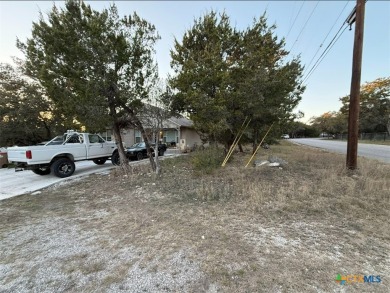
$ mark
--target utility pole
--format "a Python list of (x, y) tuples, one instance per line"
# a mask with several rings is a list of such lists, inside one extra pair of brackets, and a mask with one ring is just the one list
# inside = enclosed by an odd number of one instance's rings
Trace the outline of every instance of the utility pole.
[(347, 152), (346, 165), (347, 169), (354, 170), (357, 168), (357, 156), (358, 142), (359, 122), (360, 100), (361, 67), (362, 63), (363, 40), (364, 24), (365, 4), (366, 0), (356, 0), (356, 18), (352, 18), (355, 22), (355, 28), (352, 73), (350, 96), (348, 124), (348, 133)]

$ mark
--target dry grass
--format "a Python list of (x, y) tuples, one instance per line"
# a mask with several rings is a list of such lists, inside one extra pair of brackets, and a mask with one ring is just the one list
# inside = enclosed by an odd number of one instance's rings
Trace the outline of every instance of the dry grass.
[[(390, 145), (390, 141), (388, 137), (387, 140), (360, 140), (359, 138), (358, 142), (359, 144), (363, 143), (361, 144), (367, 144), (384, 145)], [(338, 139), (335, 141), (342, 141), (346, 142), (346, 139), (340, 140), (342, 139)]]
[(359, 143), (372, 144), (386, 145), (390, 145), (390, 140), (388, 139), (386, 140), (359, 140)]
[[(359, 159), (359, 170), (355, 175), (344, 170), (344, 156), (283, 143), (268, 150), (261, 150), (258, 159), (267, 159), (269, 155), (277, 156), (289, 162), (282, 169), (263, 166), (244, 168), (249, 153), (235, 155), (231, 163), (209, 174), (194, 171), (190, 160), (193, 155), (162, 161), (164, 173), (158, 178), (148, 172), (148, 167), (136, 166), (133, 175), (123, 177), (113, 172), (108, 176), (94, 175), (83, 181), (43, 191), (39, 196), (28, 195), (0, 202), (0, 226), (1, 253), (0, 276), (7, 270), (6, 288), (21, 289), (31, 288), (61, 291), (142, 291), (142, 287), (148, 291), (201, 292), (319, 292), (339, 291), (341, 286), (335, 283), (336, 274), (381, 275), (383, 281), (379, 284), (347, 284), (345, 288), (352, 292), (385, 292), (390, 285), (387, 278), (390, 274), (390, 227), (389, 223), (390, 197), (390, 166), (365, 159)], [(57, 273), (51, 279), (43, 278), (40, 284), (34, 283), (35, 278), (42, 275), (36, 265), (45, 265)], [(60, 242), (51, 242), (55, 237)], [(18, 277), (23, 271), (23, 278)]]

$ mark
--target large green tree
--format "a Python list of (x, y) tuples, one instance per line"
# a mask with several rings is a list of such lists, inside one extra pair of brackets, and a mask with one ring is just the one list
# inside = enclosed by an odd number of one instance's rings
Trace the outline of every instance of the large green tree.
[(312, 117), (311, 122), (311, 126), (315, 128), (319, 131), (323, 133), (330, 134), (337, 134), (346, 133), (347, 131), (347, 116), (340, 112), (336, 112), (335, 111), (331, 112), (327, 112), (317, 117)]
[(302, 69), (298, 58), (287, 62), (286, 57), (289, 53), (283, 49), (284, 41), (279, 41), (274, 34), (274, 26), (268, 27), (265, 15), (254, 21), (252, 25), (243, 31), (239, 31), (231, 26), (229, 18), (225, 13), (218, 16), (216, 12), (211, 12), (196, 20), (194, 25), (184, 35), (181, 41), (175, 40), (174, 48), (171, 52), (171, 65), (175, 73), (170, 79), (170, 84), (175, 92), (172, 105), (178, 110), (189, 113), (194, 122), (195, 127), (201, 132), (208, 135), (209, 139), (221, 142), (227, 145), (231, 144), (245, 119), (251, 119), (247, 136), (256, 144), (260, 134), (275, 122), (280, 122), (293, 118), (293, 110), (300, 100), (304, 88), (299, 86)]
[(23, 75), (22, 65), (20, 62), (17, 67), (2, 63), (0, 66), (0, 127), (1, 131), (0, 140), (0, 145), (29, 145), (48, 140), (59, 133), (76, 126), (71, 118), (70, 119), (59, 113), (46, 94), (42, 86), (36, 82)]
[[(295, 58), (290, 61), (285, 61), (288, 53), (284, 48), (284, 40), (278, 40), (274, 33), (275, 25), (268, 27), (266, 16), (264, 15), (257, 20), (254, 20), (252, 26), (240, 33), (239, 45), (233, 55), (230, 78), (234, 94), (231, 97), (231, 103), (235, 106), (236, 110), (233, 117), (241, 117), (248, 116), (251, 120), (251, 138), (256, 146), (261, 133), (266, 131), (269, 126), (273, 123), (275, 128), (279, 128), (295, 119), (299, 113), (294, 115), (293, 111), (301, 99), (301, 95), (305, 89), (300, 84), (300, 80), (302, 69), (299, 59)], [(236, 122), (236, 128), (240, 124)]]
[[(101, 11), (96, 11), (82, 1), (66, 1), (64, 8), (53, 7), (46, 17), (41, 14), (40, 21), (33, 23), (32, 36), (25, 42), (18, 41), (18, 47), (25, 53), (27, 73), (32, 77), (40, 81), (57, 107), (67, 114), (72, 115), (90, 131), (103, 129), (111, 123), (118, 147), (123, 169), (128, 166), (120, 134), (120, 128), (129, 123), (140, 129), (148, 146), (147, 136), (137, 115), (137, 111), (142, 106), (142, 101), (148, 97), (148, 91), (157, 75), (157, 67), (153, 59), (154, 45), (159, 38), (154, 26), (136, 14), (120, 17), (115, 4)], [(153, 158), (150, 163), (154, 166)]]
[[(361, 132), (388, 132), (390, 135), (390, 77), (385, 78), (379, 78), (371, 82), (367, 82), (361, 86), (360, 101), (360, 107), (359, 128)], [(349, 95), (339, 99), (343, 104), (340, 110), (344, 115), (348, 115), (349, 107)]]
[(172, 105), (176, 110), (189, 113), (191, 118), (194, 122), (196, 128), (201, 132), (208, 135), (210, 140), (216, 141), (221, 140), (221, 137), (229, 126), (226, 119), (229, 114), (227, 102), (227, 98), (231, 90), (229, 87), (228, 60), (233, 53), (233, 50), (236, 46), (234, 36), (236, 35), (230, 24), (228, 16), (223, 13), (219, 20), (215, 13), (213, 12), (197, 20), (192, 28), (185, 33), (181, 43), (175, 39), (174, 49), (171, 53), (172, 60), (171, 65), (174, 70), (175, 74), (170, 80), (170, 85), (176, 93), (173, 97)]

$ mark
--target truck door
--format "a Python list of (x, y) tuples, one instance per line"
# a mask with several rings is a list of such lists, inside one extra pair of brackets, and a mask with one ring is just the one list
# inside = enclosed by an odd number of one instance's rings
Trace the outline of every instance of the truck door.
[(72, 134), (67, 136), (65, 144), (60, 147), (64, 149), (64, 150), (68, 150), (73, 156), (75, 161), (80, 160), (84, 160), (86, 156), (86, 147), (84, 143), (83, 145), (83, 139), (82, 135), (76, 134)]
[(88, 157), (90, 158), (107, 157), (111, 155), (110, 150), (107, 149), (106, 143), (104, 139), (98, 135), (96, 134), (89, 134), (88, 136), (89, 140), (88, 151)]

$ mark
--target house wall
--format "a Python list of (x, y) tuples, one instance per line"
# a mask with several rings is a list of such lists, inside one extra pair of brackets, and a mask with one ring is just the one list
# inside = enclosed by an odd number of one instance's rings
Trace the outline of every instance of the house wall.
[[(176, 139), (177, 144), (175, 145), (179, 148), (183, 150), (188, 148), (191, 149), (193, 148), (195, 144), (199, 146), (202, 144), (200, 137), (194, 129), (185, 127), (180, 127), (179, 132), (175, 126), (170, 129), (165, 129), (166, 133), (163, 134), (163, 136), (166, 140), (167, 145), (170, 146), (170, 143)], [(137, 142), (136, 140), (136, 136), (140, 137), (138, 140), (143, 141), (139, 131), (134, 129), (129, 128), (121, 132), (123, 141), (125, 146), (129, 147)], [(111, 139), (114, 140), (114, 136), (111, 132)], [(185, 146), (182, 142), (183, 138), (185, 141)]]
[[(135, 142), (135, 131), (136, 130), (132, 129), (121, 130), (122, 140), (123, 142), (126, 147), (128, 147), (134, 144)], [(115, 138), (112, 130), (111, 129), (107, 129), (107, 131), (99, 134), (106, 140), (109, 141), (115, 141)]]
[(135, 142), (135, 130), (130, 128), (123, 131), (122, 132), (122, 139), (126, 147), (128, 147), (132, 146)]
[[(194, 129), (190, 128), (186, 128), (182, 127), (180, 130), (180, 136), (179, 145), (180, 149), (187, 148), (188, 148), (192, 149), (196, 143), (199, 147), (202, 143), (201, 139), (199, 135)], [(183, 145), (183, 138), (185, 141), (185, 145)]]

